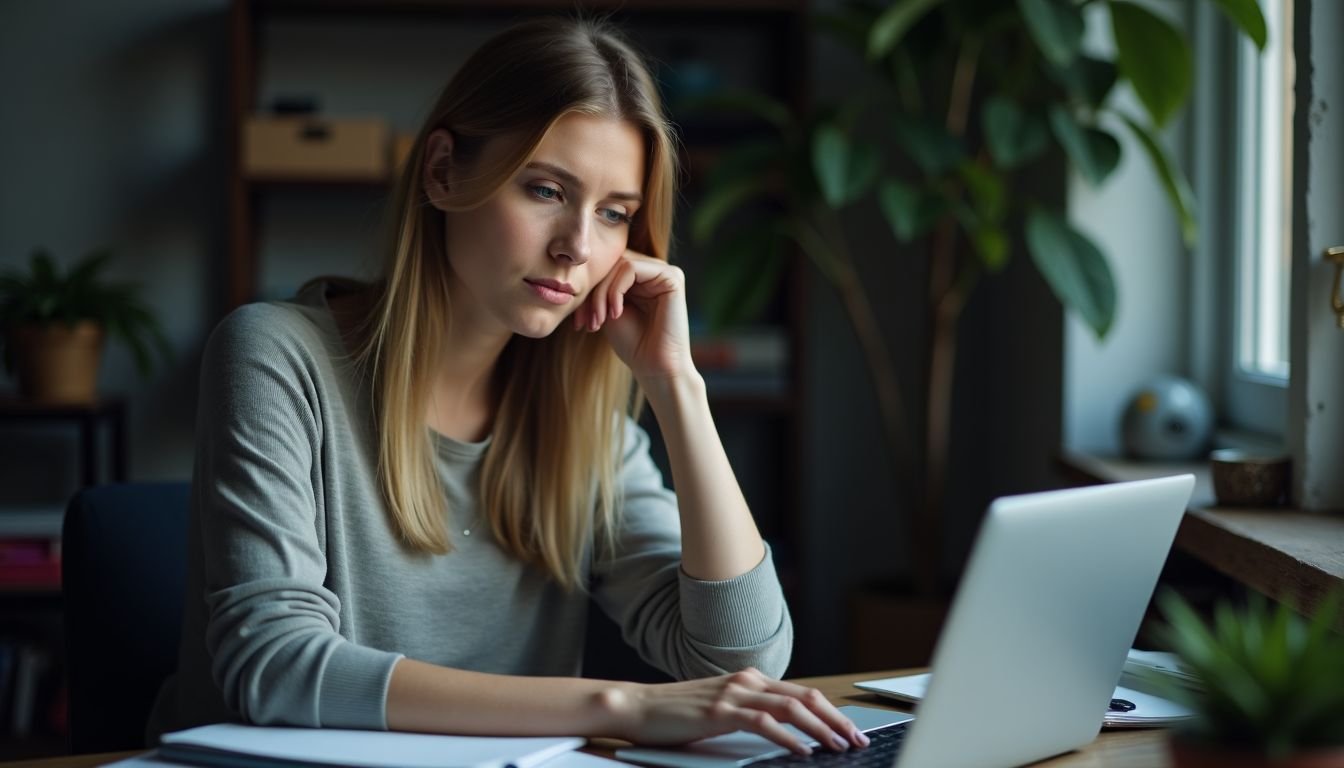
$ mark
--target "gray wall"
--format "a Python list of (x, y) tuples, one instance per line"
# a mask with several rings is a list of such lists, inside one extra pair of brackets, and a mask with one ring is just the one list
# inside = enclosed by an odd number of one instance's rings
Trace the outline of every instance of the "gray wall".
[[(116, 3), (13, 0), (0, 5), (0, 178), (0, 265), (25, 264), (33, 247), (46, 246), (64, 264), (96, 247), (111, 246), (118, 254), (111, 275), (140, 283), (150, 304), (162, 315), (175, 353), (174, 361), (147, 380), (138, 380), (127, 349), (113, 344), (103, 364), (101, 390), (130, 394), (131, 473), (137, 479), (186, 477), (190, 461), (196, 359), (203, 336), (215, 315), (224, 232), (223, 91), (226, 48), (225, 1), (143, 0)], [(34, 428), (0, 433), (0, 502), (40, 503), (65, 497), (76, 482), (73, 439), (67, 430)]]
[[(224, 231), (224, 79), (227, 62), (226, 3), (214, 0), (126, 0), (118, 3), (11, 0), (0, 5), (0, 224), (0, 266), (24, 261), (33, 245), (45, 244), (67, 261), (95, 246), (113, 245), (119, 253), (115, 275), (139, 281), (168, 326), (176, 361), (144, 382), (137, 379), (125, 350), (112, 346), (100, 380), (104, 391), (131, 394), (132, 479), (187, 478), (190, 468), (196, 363), (203, 338), (219, 315)], [(862, 357), (835, 295), (819, 274), (809, 273), (807, 393), (803, 559), (812, 576), (796, 609), (801, 644), (794, 671), (827, 672), (847, 668), (847, 598), (858, 585), (900, 576), (906, 564), (904, 510), (894, 491), (892, 458), (880, 432), (878, 411)], [(986, 502), (994, 495), (1052, 485), (1051, 459), (1060, 439), (1062, 314), (1017, 245), (1015, 263), (1006, 274), (982, 284), (965, 315), (961, 334), (946, 545), (949, 580), (954, 577)], [(895, 250), (877, 211), (859, 208), (847, 220), (890, 345), (899, 360), (912, 422), (924, 402), (917, 372), (922, 353), (924, 269), (919, 253)], [(75, 484), (70, 437), (46, 429), (0, 434), (0, 504), (63, 498)], [(267, 247), (315, 254), (312, 272), (361, 268), (347, 237), (309, 216), (302, 201), (281, 196), (267, 205), (283, 207), (288, 226), (268, 235)], [(822, 44), (813, 60), (813, 90), (830, 94), (854, 76), (841, 54)], [(343, 218), (353, 221), (355, 242), (371, 225), (376, 200), (357, 200)], [(304, 276), (265, 271), (265, 291), (274, 293)]]

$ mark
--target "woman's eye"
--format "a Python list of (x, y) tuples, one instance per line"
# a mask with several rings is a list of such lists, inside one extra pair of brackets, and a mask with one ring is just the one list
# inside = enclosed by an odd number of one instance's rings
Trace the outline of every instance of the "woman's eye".
[(546, 185), (530, 185), (529, 189), (537, 197), (547, 200), (557, 199), (560, 195), (560, 190)]
[(629, 214), (610, 208), (604, 208), (599, 211), (604, 220), (611, 224), (629, 224), (633, 218)]

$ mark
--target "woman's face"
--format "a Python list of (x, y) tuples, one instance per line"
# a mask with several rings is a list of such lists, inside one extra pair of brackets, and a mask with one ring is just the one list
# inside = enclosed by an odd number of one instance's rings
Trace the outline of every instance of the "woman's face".
[[(591, 290), (605, 277), (626, 250), (632, 217), (641, 204), (645, 149), (640, 132), (630, 123), (608, 118), (571, 114), (558, 119), (531, 157), (485, 204), (468, 211), (445, 211), (446, 249), (449, 261), (455, 331), (493, 335), (519, 334), (534, 338), (546, 337), (585, 300)], [(442, 130), (431, 136), (428, 148), (429, 163), (451, 151), (451, 135)], [(497, 141), (485, 147), (478, 165), (488, 168), (502, 148)], [(426, 184), (431, 202), (443, 198), (432, 188), (437, 182), (430, 174)], [(454, 171), (448, 173), (447, 182), (451, 185)]]

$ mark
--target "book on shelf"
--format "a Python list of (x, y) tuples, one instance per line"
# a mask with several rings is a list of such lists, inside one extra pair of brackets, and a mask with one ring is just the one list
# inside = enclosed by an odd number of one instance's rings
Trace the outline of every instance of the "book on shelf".
[(61, 582), (61, 543), (60, 538), (21, 536), (0, 537), (0, 588), (58, 588)]
[(783, 373), (787, 370), (789, 359), (788, 341), (784, 328), (760, 327), (750, 327), (712, 336), (698, 336), (692, 339), (691, 346), (692, 357), (698, 369), (703, 372), (725, 371), (764, 373)]

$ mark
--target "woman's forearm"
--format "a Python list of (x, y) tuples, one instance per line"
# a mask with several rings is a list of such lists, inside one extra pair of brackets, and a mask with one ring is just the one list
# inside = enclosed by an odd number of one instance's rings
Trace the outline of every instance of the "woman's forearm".
[(868, 744), (866, 738), (817, 690), (771, 679), (754, 670), (682, 682), (655, 685), (570, 678), (494, 675), (441, 667), (403, 657), (393, 668), (386, 704), (387, 724), (391, 730), (468, 735), (526, 736), (607, 736), (645, 744), (680, 744), (741, 729), (753, 732), (803, 755), (811, 749), (782, 723), (791, 723), (823, 745), (836, 750)]
[(495, 675), (438, 666), (404, 657), (394, 666), (387, 695), (386, 714), (389, 730), (474, 735), (534, 736), (548, 735), (619, 736), (628, 731), (629, 702), (634, 684), (573, 678)]
[(682, 522), (682, 567), (692, 578), (713, 581), (735, 578), (757, 566), (764, 556), (764, 545), (728, 460), (711, 415), (703, 377), (693, 371), (686, 376), (643, 383), (645, 392), (663, 435), (671, 466)]

